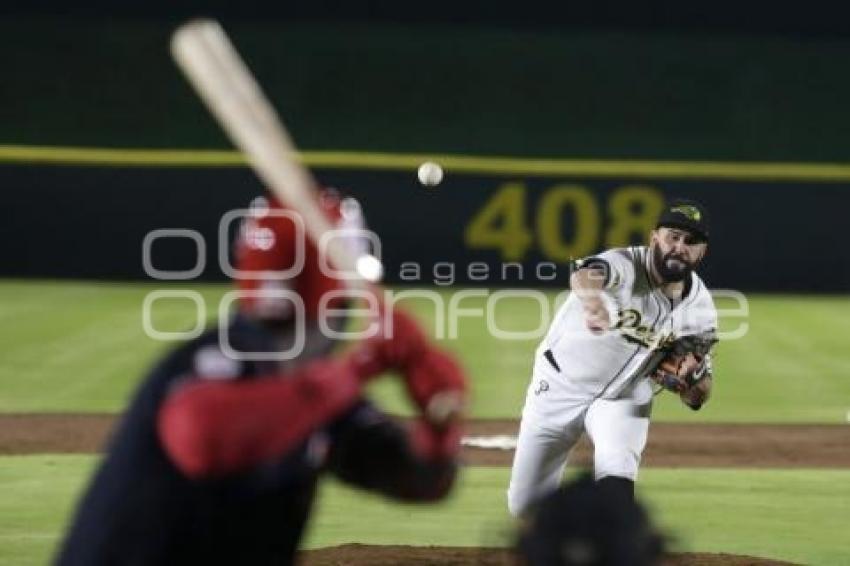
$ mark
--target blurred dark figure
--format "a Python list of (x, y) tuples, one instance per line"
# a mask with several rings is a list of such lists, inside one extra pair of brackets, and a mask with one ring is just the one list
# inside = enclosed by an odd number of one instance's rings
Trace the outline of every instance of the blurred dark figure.
[(519, 537), (518, 548), (521, 563), (533, 566), (646, 566), (660, 564), (663, 548), (663, 539), (653, 527), (646, 510), (627, 493), (604, 482), (596, 482), (589, 476), (585, 476), (568, 484), (540, 500), (529, 516)]
[[(237, 241), (237, 264), (245, 274), (237, 283), (243, 292), (237, 315), (169, 352), (144, 378), (113, 436), (102, 461), (79, 505), (55, 562), (61, 566), (292, 565), (313, 504), (320, 477), (328, 473), (349, 484), (402, 501), (431, 502), (446, 497), (456, 478), (461, 434), (460, 412), (467, 387), (464, 373), (451, 355), (431, 343), (415, 319), (392, 305), (380, 303), (379, 331), (341, 352), (333, 351), (337, 338), (319, 323), (333, 314), (336, 325), (345, 311), (345, 281), (322, 272), (319, 251), (297, 228), (295, 217), (271, 214), (284, 206), (274, 202), (254, 208)], [(389, 372), (400, 380), (418, 414), (409, 427), (388, 416), (366, 398), (366, 384)], [(296, 274), (284, 280), (272, 275), (299, 266)], [(265, 355), (286, 352), (300, 344), (293, 358)], [(323, 208), (332, 220), (336, 209), (335, 200)]]

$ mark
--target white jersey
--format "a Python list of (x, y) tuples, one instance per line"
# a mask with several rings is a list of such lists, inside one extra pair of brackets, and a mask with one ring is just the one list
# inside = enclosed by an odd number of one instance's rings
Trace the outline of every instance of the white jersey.
[(549, 331), (537, 350), (537, 360), (543, 359), (556, 366), (563, 378), (578, 395), (615, 400), (647, 378), (648, 368), (653, 368), (659, 358), (658, 349), (681, 337), (716, 330), (717, 316), (711, 295), (700, 278), (693, 272), (680, 301), (673, 301), (651, 284), (649, 276), (651, 255), (647, 247), (637, 246), (609, 250), (592, 258), (607, 264), (606, 280), (603, 290), (616, 304), (617, 319), (612, 321), (612, 328), (598, 336), (587, 330), (582, 304), (573, 293), (559, 310)]

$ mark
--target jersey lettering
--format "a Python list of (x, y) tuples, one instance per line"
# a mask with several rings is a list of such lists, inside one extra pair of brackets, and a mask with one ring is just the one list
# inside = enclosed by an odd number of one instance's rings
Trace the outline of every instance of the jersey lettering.
[(642, 317), (641, 313), (634, 309), (625, 309), (618, 312), (618, 321), (614, 326), (615, 330), (619, 330), (622, 336), (626, 341), (640, 345), (650, 349), (656, 349), (672, 342), (675, 338), (673, 332), (663, 333), (655, 332), (654, 329), (646, 325), (641, 325)]

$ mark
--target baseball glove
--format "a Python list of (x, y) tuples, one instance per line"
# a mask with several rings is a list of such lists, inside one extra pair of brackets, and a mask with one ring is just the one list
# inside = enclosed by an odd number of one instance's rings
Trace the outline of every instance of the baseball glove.
[(662, 357), (656, 368), (650, 374), (651, 379), (663, 388), (679, 395), (682, 401), (692, 409), (697, 411), (707, 401), (712, 385), (711, 350), (717, 341), (716, 334), (712, 331), (700, 334), (681, 337), (664, 348)]

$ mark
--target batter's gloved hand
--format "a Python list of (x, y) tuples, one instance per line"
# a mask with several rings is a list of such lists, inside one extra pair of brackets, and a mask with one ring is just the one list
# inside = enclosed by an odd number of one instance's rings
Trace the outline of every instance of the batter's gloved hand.
[(425, 334), (418, 322), (409, 314), (398, 308), (393, 308), (390, 317), (390, 324), (382, 329), (381, 353), (388, 367), (401, 370), (415, 363), (430, 347)]
[[(417, 360), (429, 347), (426, 336), (418, 324), (411, 316), (399, 309), (395, 308), (390, 315), (389, 324), (382, 324), (376, 336), (365, 341), (352, 352), (350, 360), (356, 374), (360, 376), (362, 380), (367, 380), (388, 370), (393, 369), (402, 371)], [(386, 311), (381, 311), (382, 320), (386, 320)]]
[(468, 385), (463, 370), (451, 355), (436, 348), (431, 347), (416, 358), (404, 371), (405, 381), (409, 395), (414, 403), (421, 411), (427, 422), (437, 426), (447, 426), (461, 417), (466, 405)]
[(465, 406), (467, 386), (463, 371), (453, 357), (430, 345), (422, 329), (412, 316), (395, 307), (390, 316), (390, 325), (381, 329), (378, 335), (361, 344), (349, 357), (356, 374), (364, 381), (389, 370), (397, 370), (402, 376), (410, 398), (429, 423), (438, 424), (449, 422), (458, 417)]

